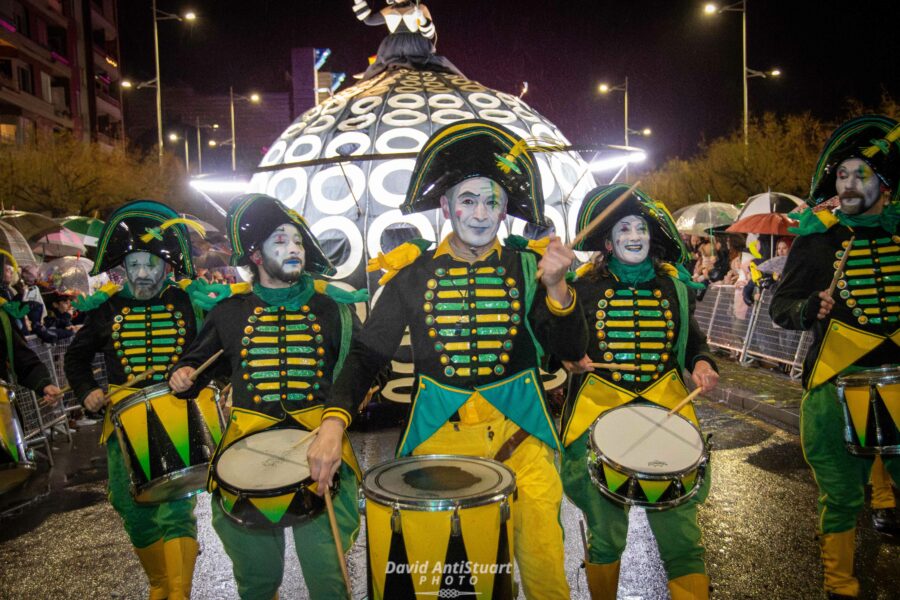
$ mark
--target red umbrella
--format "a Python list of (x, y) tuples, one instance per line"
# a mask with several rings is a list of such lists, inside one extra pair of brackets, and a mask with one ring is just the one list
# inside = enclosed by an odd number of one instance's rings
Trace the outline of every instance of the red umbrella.
[(788, 231), (788, 227), (795, 227), (799, 223), (789, 218), (785, 213), (767, 213), (752, 215), (741, 219), (735, 222), (725, 230), (728, 233), (748, 233), (773, 235), (782, 236), (793, 235)]

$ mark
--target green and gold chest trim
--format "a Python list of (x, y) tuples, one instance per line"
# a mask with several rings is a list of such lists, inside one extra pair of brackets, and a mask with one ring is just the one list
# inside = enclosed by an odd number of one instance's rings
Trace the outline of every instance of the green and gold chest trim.
[(467, 377), (505, 374), (515, 339), (522, 324), (524, 310), (518, 281), (502, 266), (472, 266), (467, 267), (435, 268), (433, 278), (427, 279), (422, 297), (427, 333), (439, 358), (445, 377)]
[(852, 313), (860, 325), (900, 324), (900, 235), (871, 239), (854, 239), (852, 248), (847, 249), (848, 241), (842, 242), (842, 248), (835, 252), (835, 268), (837, 269), (845, 252), (849, 251), (849, 257), (842, 276), (838, 283), (839, 296)]
[(613, 381), (621, 381), (645, 383), (658, 379), (670, 360), (675, 336), (675, 324), (673, 320), (673, 301), (665, 296), (660, 289), (610, 289), (606, 290), (596, 304), (594, 315), (595, 336), (597, 347), (602, 353), (602, 362), (617, 365), (621, 369), (613, 369), (611, 375)]
[[(134, 376), (151, 368), (163, 371), (172, 363), (176, 362), (185, 345), (186, 323), (184, 315), (171, 304), (140, 306), (125, 306), (114, 316), (111, 336), (116, 354), (126, 374)], [(151, 380), (158, 381), (164, 380), (164, 372), (152, 376)]]
[(321, 387), (324, 376), (325, 354), (322, 326), (308, 305), (303, 305), (297, 310), (288, 309), (284, 306), (256, 307), (248, 318), (241, 341), (241, 367), (243, 384), (255, 403), (287, 401), (312, 401)]

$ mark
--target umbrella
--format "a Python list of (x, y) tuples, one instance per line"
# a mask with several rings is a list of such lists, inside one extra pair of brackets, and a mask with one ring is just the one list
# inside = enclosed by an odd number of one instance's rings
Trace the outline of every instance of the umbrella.
[(80, 236), (82, 242), (85, 246), (96, 247), (105, 222), (99, 219), (91, 217), (75, 216), (63, 218), (61, 223), (64, 228)]
[(8, 252), (13, 256), (20, 267), (29, 265), (36, 266), (38, 263), (31, 249), (22, 234), (12, 225), (4, 220), (0, 220), (0, 248)]
[(49, 282), (52, 287), (59, 290), (74, 290), (87, 295), (91, 293), (89, 273), (94, 263), (86, 258), (64, 257), (51, 260), (41, 265), (39, 271), (39, 280)]
[(66, 256), (81, 255), (85, 253), (86, 249), (79, 236), (73, 232), (64, 228), (56, 232), (48, 234), (36, 240), (32, 247), (35, 252), (45, 257), (59, 257)]
[(10, 210), (0, 210), (0, 219), (18, 230), (27, 241), (59, 230), (62, 226), (51, 218), (38, 213)]
[(211, 269), (225, 267), (229, 266), (230, 253), (211, 250), (193, 259), (194, 266), (197, 268), (202, 268)]
[(775, 273), (780, 275), (783, 271), (787, 260), (787, 256), (777, 256), (767, 260), (759, 264), (757, 268), (764, 273)]
[(755, 195), (750, 197), (743, 206), (737, 218), (739, 220), (752, 215), (770, 213), (789, 213), (802, 208), (806, 206), (805, 202), (796, 196), (784, 193), (772, 191)]
[(218, 233), (221, 231), (213, 225), (205, 221), (204, 221), (193, 215), (185, 213), (181, 213), (180, 217), (194, 221), (201, 225), (204, 229), (207, 235), (211, 233)]
[(738, 208), (730, 204), (718, 202), (706, 202), (688, 206), (681, 210), (676, 222), (676, 226), (679, 232), (696, 235), (708, 235), (708, 230), (719, 226), (731, 224), (738, 215)]
[(780, 213), (770, 213), (766, 214), (760, 213), (745, 217), (736, 221), (727, 228), (725, 232), (732, 233), (747, 233), (764, 234), (782, 236), (793, 235), (788, 231), (788, 227), (793, 227), (797, 225), (796, 221), (790, 219), (786, 214)]

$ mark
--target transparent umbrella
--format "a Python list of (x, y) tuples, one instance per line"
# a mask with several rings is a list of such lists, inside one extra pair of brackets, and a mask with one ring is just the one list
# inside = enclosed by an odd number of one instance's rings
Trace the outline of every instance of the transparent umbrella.
[(61, 226), (58, 222), (51, 218), (41, 214), (31, 212), (11, 210), (0, 210), (0, 219), (18, 230), (27, 241), (59, 230)]
[(30, 265), (37, 266), (37, 261), (29, 245), (23, 235), (12, 225), (0, 219), (0, 249), (7, 251), (13, 256), (20, 267)]
[(680, 233), (699, 235), (708, 235), (709, 229), (733, 223), (740, 210), (734, 205), (718, 202), (705, 202), (688, 206), (681, 209), (675, 225)]
[(51, 260), (41, 265), (39, 271), (40, 279), (49, 283), (52, 288), (60, 290), (70, 290), (77, 291), (86, 295), (91, 293), (89, 272), (93, 266), (93, 262), (86, 258), (64, 257)]

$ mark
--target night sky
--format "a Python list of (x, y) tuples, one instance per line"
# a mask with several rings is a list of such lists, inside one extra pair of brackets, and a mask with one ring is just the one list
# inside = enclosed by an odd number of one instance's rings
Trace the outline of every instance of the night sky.
[[(623, 143), (623, 94), (600, 96), (595, 89), (601, 80), (615, 85), (629, 78), (630, 128), (652, 127), (654, 136), (645, 142), (655, 163), (674, 156), (690, 157), (701, 140), (721, 136), (741, 126), (741, 14), (733, 11), (710, 18), (702, 14), (702, 0), (575, 0), (569, 1), (431, 0), (427, 3), (438, 29), (438, 51), (456, 64), (468, 77), (497, 90), (518, 93), (522, 81), (529, 82), (528, 103), (551, 120), (576, 144)], [(785, 74), (779, 79), (750, 79), (750, 115), (766, 110), (784, 114), (808, 111), (832, 122), (843, 115), (850, 97), (874, 107), (885, 90), (900, 100), (900, 35), (900, 3), (893, 0), (844, 2), (795, 0), (748, 0), (748, 67), (763, 70), (778, 66)], [(325, 69), (360, 73), (386, 33), (385, 27), (368, 27), (354, 19), (351, 0), (158, 0), (160, 9), (176, 13), (192, 8), (199, 16), (194, 25), (160, 22), (161, 65), (164, 94), (166, 82), (188, 84), (203, 92), (226, 92), (230, 84), (237, 92), (286, 90), (291, 47), (330, 47), (333, 53)], [(122, 0), (119, 14), (123, 73), (136, 81), (153, 78), (150, 0)], [(385, 0), (368, 0), (377, 11)]]

